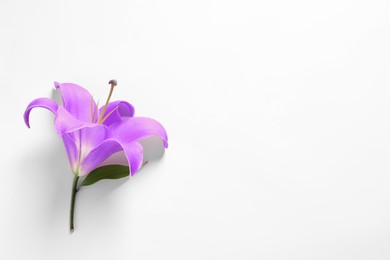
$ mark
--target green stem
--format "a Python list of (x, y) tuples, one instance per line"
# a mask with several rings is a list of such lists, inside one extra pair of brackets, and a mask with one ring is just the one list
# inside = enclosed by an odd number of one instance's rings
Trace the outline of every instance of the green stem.
[(77, 185), (79, 178), (79, 176), (75, 175), (73, 180), (72, 191), (71, 199), (70, 214), (70, 232), (73, 232), (74, 230), (74, 214), (75, 200), (77, 189)]

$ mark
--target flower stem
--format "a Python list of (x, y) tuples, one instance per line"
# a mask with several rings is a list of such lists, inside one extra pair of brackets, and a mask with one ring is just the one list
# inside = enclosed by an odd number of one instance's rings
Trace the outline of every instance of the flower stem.
[(72, 191), (71, 198), (70, 215), (70, 232), (72, 233), (74, 230), (74, 214), (75, 200), (77, 189), (77, 185), (79, 178), (79, 176), (75, 175), (73, 180)]

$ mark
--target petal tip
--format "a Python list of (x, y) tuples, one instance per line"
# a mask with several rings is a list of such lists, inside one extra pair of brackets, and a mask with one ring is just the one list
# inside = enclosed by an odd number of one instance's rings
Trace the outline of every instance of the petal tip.
[(29, 118), (31, 110), (35, 108), (39, 107), (47, 109), (53, 113), (56, 114), (58, 107), (57, 103), (54, 103), (56, 102), (52, 100), (47, 98), (40, 98), (33, 100), (27, 107), (24, 113), (24, 121), (27, 127), (30, 128)]
[(54, 80), (54, 84), (55, 88), (59, 88), (61, 84), (59, 82), (55, 81)]
[(24, 122), (27, 127), (30, 128), (29, 119), (29, 112), (31, 111), (26, 111), (24, 114)]

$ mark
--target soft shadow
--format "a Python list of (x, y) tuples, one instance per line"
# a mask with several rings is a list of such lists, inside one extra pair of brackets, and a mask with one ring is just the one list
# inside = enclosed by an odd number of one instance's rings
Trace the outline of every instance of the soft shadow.
[(163, 142), (160, 137), (154, 136), (140, 141), (143, 147), (144, 151), (144, 162), (148, 161), (149, 162), (155, 161), (161, 159), (165, 152), (165, 148), (164, 147)]
[(62, 99), (60, 91), (57, 89), (53, 88), (51, 95), (51, 98), (56, 101), (56, 102), (58, 105), (62, 105)]
[(35, 207), (41, 206), (39, 214), (44, 222), (48, 224), (59, 221), (68, 210), (69, 204), (70, 189), (73, 176), (69, 167), (65, 151), (62, 144), (61, 140), (54, 135), (48, 135), (46, 140), (41, 143), (33, 142), (31, 147), (26, 148), (20, 159), (21, 163), (18, 165), (20, 168), (18, 178), (24, 187), (23, 190), (31, 197), (28, 199), (34, 199), (31, 203), (37, 203)]

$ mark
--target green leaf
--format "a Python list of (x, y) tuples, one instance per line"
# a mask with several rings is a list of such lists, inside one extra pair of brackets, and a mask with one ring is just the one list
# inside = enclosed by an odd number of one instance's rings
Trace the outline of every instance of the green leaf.
[(118, 165), (106, 165), (108, 166), (104, 166), (97, 168), (87, 175), (87, 176), (82, 183), (81, 186), (86, 186), (91, 185), (101, 180), (106, 179), (116, 179), (123, 178), (129, 176), (129, 168), (128, 166)]

